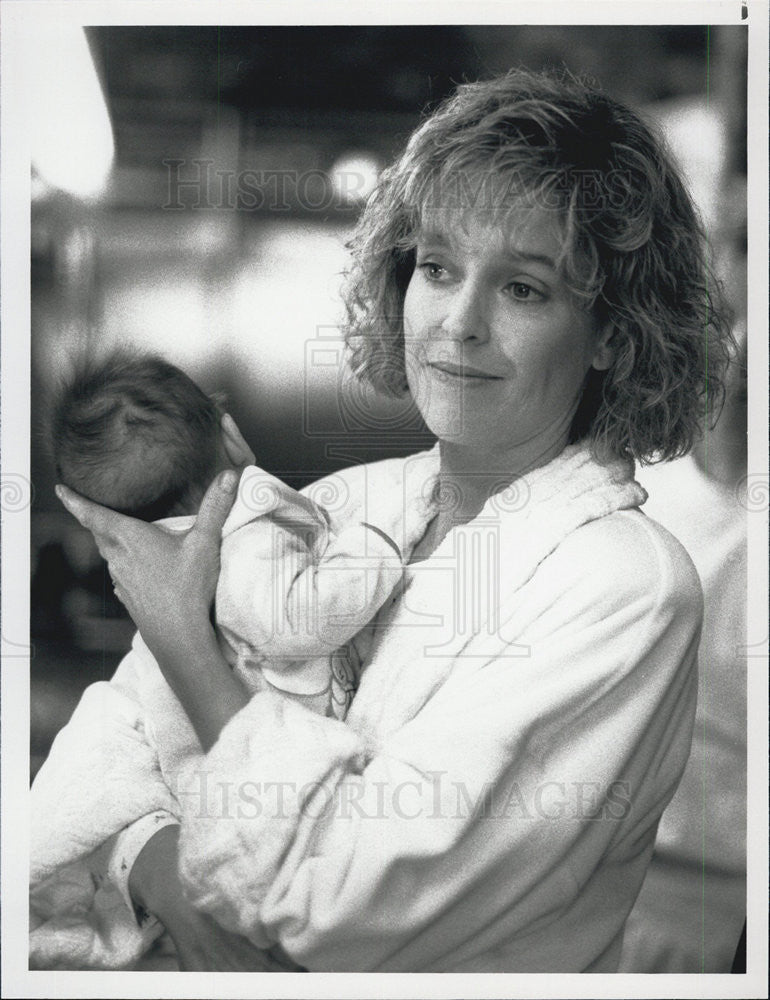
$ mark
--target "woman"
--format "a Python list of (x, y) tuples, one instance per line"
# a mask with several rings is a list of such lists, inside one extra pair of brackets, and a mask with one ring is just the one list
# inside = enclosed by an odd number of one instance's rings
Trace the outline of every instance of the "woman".
[[(254, 945), (312, 971), (611, 971), (617, 968), (623, 927), (649, 861), (658, 820), (679, 779), (691, 744), (701, 597), (697, 577), (680, 544), (637, 510), (646, 497), (633, 479), (633, 460), (668, 459), (687, 450), (718, 390), (726, 333), (709, 281), (703, 240), (687, 193), (659, 142), (633, 112), (579, 82), (515, 71), (500, 79), (463, 86), (416, 131), (403, 156), (384, 176), (358, 227), (348, 297), (350, 345), (359, 375), (392, 395), (409, 392), (439, 443), (430, 453), (353, 468), (335, 478), (350, 498), (338, 518), (374, 521), (379, 504), (403, 509), (404, 538), (417, 537), (401, 589), (377, 617), (358, 694), (345, 725), (258, 694), (250, 702), (220, 655), (208, 616), (217, 577), (219, 532), (233, 498), (234, 476), (211, 485), (195, 528), (181, 541), (61, 491), (66, 506), (96, 537), (120, 595), (194, 726), (206, 753), (205, 782), (191, 770), (178, 794), (181, 825), (168, 824), (147, 840), (127, 875), (131, 902), (161, 919), (177, 945), (182, 968), (256, 968)], [(248, 462), (248, 449), (231, 430), (231, 458)]]

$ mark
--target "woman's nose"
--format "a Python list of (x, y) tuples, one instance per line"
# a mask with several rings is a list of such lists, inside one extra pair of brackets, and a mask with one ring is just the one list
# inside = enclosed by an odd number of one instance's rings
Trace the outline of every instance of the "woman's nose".
[(489, 326), (487, 312), (487, 304), (481, 290), (470, 283), (466, 283), (458, 288), (448, 304), (441, 329), (452, 339), (459, 340), (475, 339), (484, 342), (489, 336)]

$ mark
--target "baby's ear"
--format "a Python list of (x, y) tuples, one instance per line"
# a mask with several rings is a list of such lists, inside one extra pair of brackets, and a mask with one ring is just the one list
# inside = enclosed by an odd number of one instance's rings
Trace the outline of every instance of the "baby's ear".
[(615, 359), (615, 352), (613, 343), (615, 331), (613, 325), (608, 322), (602, 329), (596, 343), (591, 365), (596, 371), (606, 371), (611, 367)]

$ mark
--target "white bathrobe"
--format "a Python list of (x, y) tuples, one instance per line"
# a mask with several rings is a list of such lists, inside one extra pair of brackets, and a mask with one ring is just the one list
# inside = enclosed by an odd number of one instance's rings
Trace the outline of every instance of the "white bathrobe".
[[(204, 761), (191, 760), (181, 767), (175, 805), (181, 814), (180, 870), (192, 902), (261, 947), (279, 946), (294, 962), (316, 971), (455, 971), (459, 972), (610, 971), (617, 967), (623, 925), (643, 878), (661, 813), (676, 787), (689, 752), (696, 691), (696, 654), (702, 602), (696, 573), (678, 542), (635, 509), (645, 498), (624, 463), (600, 467), (581, 446), (573, 448), (491, 499), (473, 522), (454, 528), (428, 560), (409, 566), (404, 583), (376, 618), (361, 684), (346, 721), (321, 717), (268, 691), (258, 693), (229, 723)], [(351, 469), (343, 476), (350, 500), (335, 513), (341, 524), (401, 512), (401, 537), (418, 535), (436, 511), (436, 451)], [(127, 804), (125, 821), (168, 806), (169, 792), (149, 768), (145, 802)]]

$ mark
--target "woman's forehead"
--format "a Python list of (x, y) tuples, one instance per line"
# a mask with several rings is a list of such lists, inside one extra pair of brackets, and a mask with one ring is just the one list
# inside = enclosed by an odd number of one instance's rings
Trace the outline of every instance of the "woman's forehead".
[(429, 206), (421, 212), (415, 232), (416, 242), (460, 248), (464, 245), (480, 243), (493, 246), (500, 251), (515, 254), (523, 250), (549, 257), (556, 261), (564, 252), (565, 228), (562, 212), (533, 202), (521, 200), (507, 206), (500, 206), (489, 210), (456, 206)]

